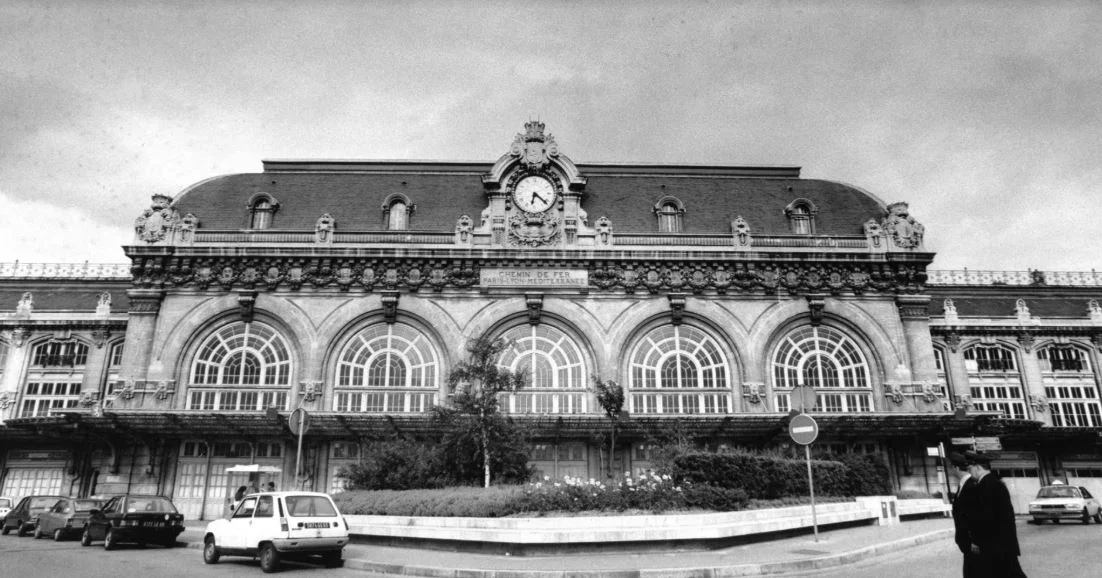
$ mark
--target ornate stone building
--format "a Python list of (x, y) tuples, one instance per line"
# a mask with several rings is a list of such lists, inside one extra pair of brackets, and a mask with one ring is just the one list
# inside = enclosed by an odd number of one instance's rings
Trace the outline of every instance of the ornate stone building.
[[(0, 492), (20, 494), (48, 490), (85, 495), (138, 489), (171, 495), (189, 517), (220, 515), (232, 464), (269, 466), (278, 485), (338, 489), (337, 471), (375, 439), (429, 432), (428, 408), (450, 402), (446, 376), (476, 335), (511, 339), (500, 365), (529, 373), (529, 386), (502, 399), (506, 411), (532, 433), (532, 462), (543, 475), (604, 476), (607, 423), (588, 388), (594, 378), (615, 380), (625, 388), (629, 415), (616, 456), (616, 470), (647, 470), (656, 441), (675, 432), (706, 446), (784, 447), (789, 410), (799, 406), (802, 388), (814, 389), (821, 451), (876, 453), (889, 462), (896, 487), (934, 492), (944, 489), (943, 463), (927, 449), (968, 435), (999, 436), (1007, 450), (1004, 470), (1032, 474), (1037, 483), (1058, 474), (1102, 471), (1096, 455), (1102, 284), (1097, 275), (1072, 288), (1055, 281), (982, 286), (947, 273), (931, 284), (923, 228), (904, 203), (888, 204), (853, 186), (801, 177), (798, 167), (575, 164), (539, 122), (529, 122), (496, 162), (265, 161), (263, 171), (202, 180), (172, 198), (158, 195), (136, 222), (128, 270), (41, 269), (20, 265), (1, 270), (0, 317)], [(295, 446), (286, 419), (298, 407), (310, 412), (303, 477), (294, 476)], [(1074, 454), (1061, 453), (1071, 439), (1080, 445)]]

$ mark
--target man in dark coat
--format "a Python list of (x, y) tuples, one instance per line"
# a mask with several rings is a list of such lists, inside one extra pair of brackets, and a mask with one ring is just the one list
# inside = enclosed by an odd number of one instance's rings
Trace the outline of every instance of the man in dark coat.
[(954, 452), (949, 457), (950, 461), (958, 470), (961, 475), (961, 480), (955, 497), (952, 504), (952, 513), (955, 529), (954, 539), (963, 556), (963, 578), (973, 578), (978, 576), (977, 555), (972, 553), (971, 549), (972, 543), (967, 524), (967, 514), (971, 506), (976, 483), (968, 472), (968, 463), (962, 454)]
[(1008, 490), (998, 477), (990, 471), (990, 456), (970, 451), (964, 454), (969, 473), (976, 485), (968, 491), (966, 502), (962, 507), (964, 520), (970, 540), (970, 552), (974, 555), (970, 561), (972, 568), (967, 568), (969, 563), (966, 559), (966, 571), (975, 570), (974, 576), (997, 578), (1008, 577), (1016, 578), (1025, 576), (1019, 564), (1020, 549), (1017, 538), (1013, 508)]

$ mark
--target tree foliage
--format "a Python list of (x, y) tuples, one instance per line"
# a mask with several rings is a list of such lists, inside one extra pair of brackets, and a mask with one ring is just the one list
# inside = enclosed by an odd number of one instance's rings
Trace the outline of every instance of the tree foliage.
[(623, 387), (613, 380), (602, 381), (596, 376), (592, 376), (593, 382), (590, 389), (595, 395), (598, 403), (610, 421), (611, 426), (607, 470), (607, 477), (611, 478), (614, 474), (614, 460), (616, 444), (616, 436), (621, 420), (626, 418), (628, 413), (624, 411), (625, 395)]

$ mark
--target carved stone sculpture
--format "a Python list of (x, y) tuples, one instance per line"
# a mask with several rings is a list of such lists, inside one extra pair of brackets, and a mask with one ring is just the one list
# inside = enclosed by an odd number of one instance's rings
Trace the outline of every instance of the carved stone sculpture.
[(135, 228), (136, 240), (150, 244), (163, 242), (176, 224), (179, 218), (178, 213), (171, 205), (172, 197), (161, 194), (152, 195), (152, 206), (141, 214), (135, 221)]
[(16, 309), (16, 317), (27, 317), (32, 314), (34, 306), (33, 296), (31, 292), (25, 292), (17, 304)]
[(750, 227), (743, 217), (739, 214), (731, 223), (731, 231), (734, 237), (734, 243), (736, 247), (749, 247), (752, 243)]
[(315, 242), (319, 244), (330, 244), (333, 240), (333, 232), (336, 226), (336, 221), (330, 214), (326, 213), (317, 219), (315, 230)]
[(510, 155), (519, 157), (522, 164), (533, 169), (541, 168), (549, 162), (549, 158), (558, 156), (558, 148), (553, 136), (549, 133), (544, 134), (545, 124), (539, 121), (530, 121), (525, 124), (525, 132), (516, 135), (510, 149)]
[[(888, 206), (888, 216), (883, 219), (881, 227), (892, 240), (896, 247), (906, 249), (919, 249), (922, 245), (925, 227), (909, 215), (909, 205), (905, 202), (897, 202)], [(866, 235), (868, 231), (866, 226)]]
[(613, 228), (611, 222), (606, 216), (602, 216), (595, 222), (596, 240), (596, 244), (600, 246), (611, 246), (613, 243)]
[(181, 220), (177, 228), (177, 234), (176, 243), (184, 245), (190, 245), (194, 243), (195, 231), (199, 225), (199, 220), (194, 214), (188, 213)]
[(945, 299), (943, 305), (944, 315), (945, 321), (958, 321), (959, 319), (957, 310), (954, 303), (952, 299)]
[(455, 243), (458, 244), (467, 245), (471, 244), (471, 240), (473, 227), (473, 223), (471, 217), (467, 215), (462, 215), (457, 221), (455, 228)]

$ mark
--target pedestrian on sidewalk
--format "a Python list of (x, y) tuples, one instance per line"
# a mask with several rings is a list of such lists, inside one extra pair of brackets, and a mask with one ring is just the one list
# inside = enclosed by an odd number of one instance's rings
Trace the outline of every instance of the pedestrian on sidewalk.
[[(1017, 537), (1013, 508), (1008, 490), (1001, 480), (990, 469), (991, 459), (988, 455), (968, 450), (962, 457), (971, 478), (963, 484), (956, 500), (961, 504), (954, 503), (954, 515), (960, 514), (961, 521), (954, 520), (958, 532), (958, 543), (965, 555), (964, 570), (965, 578), (981, 577), (986, 578), (1026, 578), (1019, 564), (1020, 549)], [(966, 553), (959, 534), (962, 529), (966, 531), (968, 543)]]
[(954, 539), (963, 557), (963, 578), (973, 578), (978, 577), (975, 556), (971, 551), (971, 539), (966, 522), (966, 512), (976, 484), (974, 480), (968, 472), (968, 464), (963, 454), (952, 452), (949, 457), (950, 462), (955, 466), (960, 476), (958, 488), (952, 503), (952, 513), (955, 530)]

